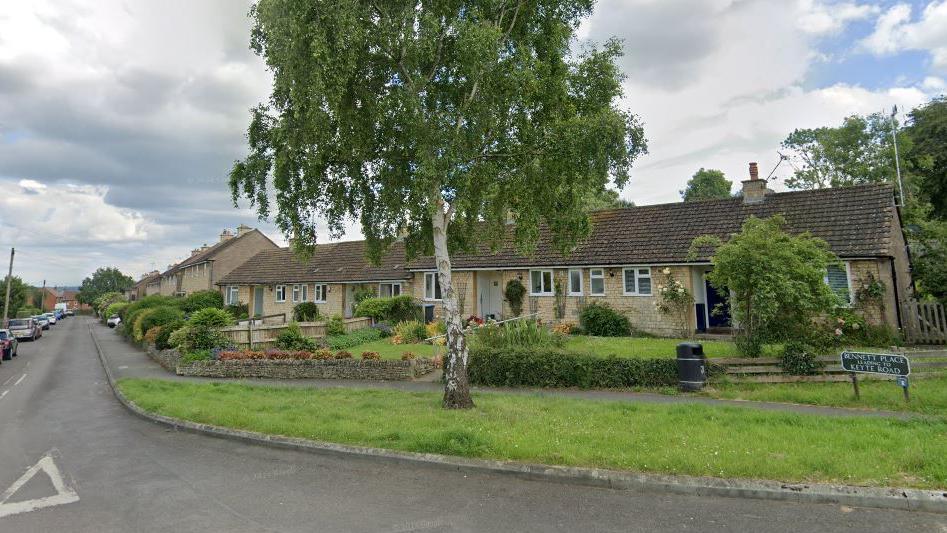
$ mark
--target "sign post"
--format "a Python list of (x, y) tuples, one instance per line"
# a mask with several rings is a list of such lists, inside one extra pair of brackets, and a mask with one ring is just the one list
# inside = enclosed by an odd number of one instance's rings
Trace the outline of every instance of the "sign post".
[(896, 376), (898, 385), (903, 388), (905, 401), (909, 401), (908, 378), (910, 371), (910, 364), (908, 358), (902, 355), (894, 354), (881, 354), (843, 351), (840, 357), (842, 369), (850, 373), (856, 399), (860, 399), (857, 377), (857, 373), (864, 373)]

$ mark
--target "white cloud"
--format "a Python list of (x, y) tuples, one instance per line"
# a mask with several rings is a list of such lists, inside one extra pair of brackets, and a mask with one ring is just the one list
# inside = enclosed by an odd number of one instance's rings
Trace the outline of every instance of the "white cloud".
[(934, 0), (925, 7), (917, 20), (912, 21), (912, 10), (910, 5), (898, 4), (892, 7), (877, 19), (874, 32), (861, 42), (864, 48), (877, 55), (886, 55), (908, 50), (921, 50), (930, 53), (933, 67), (947, 72), (947, 0)]
[(797, 4), (798, 14), (798, 26), (801, 31), (816, 35), (825, 35), (838, 33), (850, 22), (864, 19), (880, 12), (880, 7), (864, 4), (859, 4), (852, 2), (843, 2), (835, 4), (829, 4), (813, 0), (799, 0)]

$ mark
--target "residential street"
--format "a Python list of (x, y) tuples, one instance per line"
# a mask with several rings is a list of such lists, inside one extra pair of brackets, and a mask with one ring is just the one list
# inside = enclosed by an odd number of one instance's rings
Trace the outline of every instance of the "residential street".
[[(78, 317), (62, 321), (37, 342), (20, 344), (20, 357), (0, 365), (0, 491), (5, 491), (49, 453), (42, 466), (54, 465), (63, 477), (58, 487), (41, 471), (0, 504), (0, 531), (36, 532), (57, 531), (232, 531), (698, 531), (947, 531), (947, 517), (942, 515), (720, 498), (683, 497), (581, 487), (382, 463), (370, 460), (313, 455), (243, 444), (177, 432), (144, 421), (127, 412), (112, 395), (87, 330), (91, 319)], [(114, 334), (97, 324), (97, 334), (103, 338)], [(48, 506), (29, 511), (27, 501)]]

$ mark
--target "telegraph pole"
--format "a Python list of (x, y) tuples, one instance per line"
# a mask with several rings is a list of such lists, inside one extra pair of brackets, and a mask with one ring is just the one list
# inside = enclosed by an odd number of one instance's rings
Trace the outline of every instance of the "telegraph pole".
[(40, 304), (41, 314), (45, 313), (45, 308), (46, 286), (46, 281), (45, 279), (43, 280), (42, 293)]
[(896, 167), (896, 173), (899, 187), (900, 197), (900, 201), (902, 208), (905, 204), (905, 200), (904, 191), (900, 168), (896, 131), (897, 131), (896, 115), (898, 106), (894, 105), (890, 117), (890, 121), (892, 128), (892, 134)]
[(15, 253), (15, 249), (11, 247), (11, 251), (10, 258), (9, 267), (6, 286), (6, 291), (4, 308), (3, 319), (3, 326), (6, 327), (8, 322), (8, 314), (9, 307), (10, 295), (12, 276), (12, 267)]

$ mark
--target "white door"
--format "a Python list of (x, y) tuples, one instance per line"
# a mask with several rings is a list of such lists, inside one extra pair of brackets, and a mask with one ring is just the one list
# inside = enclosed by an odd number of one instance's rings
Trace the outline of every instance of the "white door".
[(502, 311), (502, 301), (501, 278), (499, 272), (477, 272), (478, 301), (478, 310), (481, 317), (485, 319), (492, 318), (496, 320), (500, 320)]

